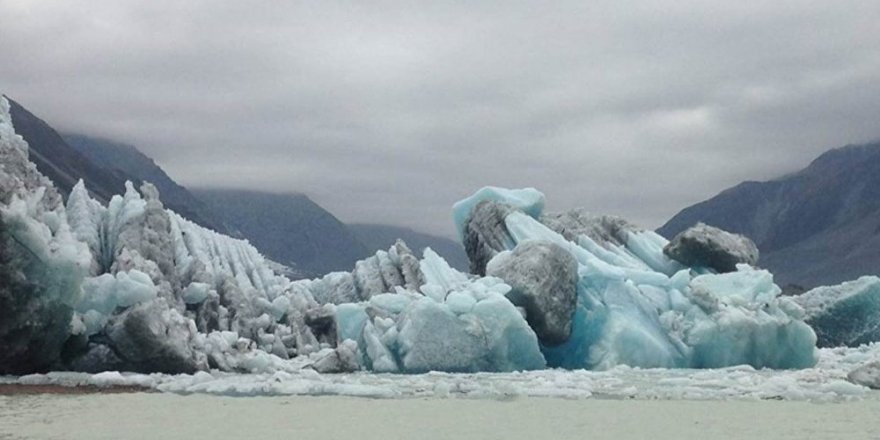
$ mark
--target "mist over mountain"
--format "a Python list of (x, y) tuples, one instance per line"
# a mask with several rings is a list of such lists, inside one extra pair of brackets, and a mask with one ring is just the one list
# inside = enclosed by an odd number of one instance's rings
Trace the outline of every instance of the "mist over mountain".
[(748, 236), (755, 241), (762, 253), (758, 264), (771, 270), (780, 284), (795, 284), (807, 287), (840, 283), (863, 275), (880, 273), (880, 142), (861, 145), (851, 145), (831, 150), (821, 155), (803, 170), (767, 182), (745, 182), (722, 192), (713, 198), (684, 209), (658, 230), (660, 234), (670, 238), (695, 223), (702, 222)]
[(21, 135), (29, 145), (30, 160), (35, 163), (39, 171), (53, 181), (61, 194), (66, 197), (79, 179), (83, 179), (94, 197), (105, 203), (115, 194), (124, 192), (124, 181), (133, 178), (122, 172), (104, 168), (95, 163), (79, 151), (71, 147), (55, 129), (14, 100), (7, 97), (10, 104), (10, 112), (17, 134)]
[(145, 155), (135, 147), (131, 145), (110, 140), (79, 134), (64, 134), (63, 138), (68, 144), (86, 157), (95, 164), (107, 170), (113, 170), (134, 180), (150, 182), (159, 189), (164, 203), (183, 216), (201, 225), (222, 233), (230, 232), (226, 225), (219, 221), (203, 202), (194, 197), (186, 188), (180, 185), (167, 175), (165, 171), (156, 164), (153, 159)]

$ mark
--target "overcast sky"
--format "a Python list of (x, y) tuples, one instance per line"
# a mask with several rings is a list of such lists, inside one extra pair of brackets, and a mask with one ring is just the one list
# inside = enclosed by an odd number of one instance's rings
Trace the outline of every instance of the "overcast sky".
[(876, 1), (732, 1), (422, 2), (296, 2), (191, 0), (0, 0), (0, 89), (60, 130), (103, 136), (136, 145), (183, 185), (244, 188), (305, 193), (345, 221), (397, 224), (451, 236), (450, 204), (485, 185), (541, 188), (552, 210), (584, 206), (595, 212), (622, 215), (647, 227), (657, 227), (679, 210), (743, 180), (768, 179), (800, 168), (827, 148), (880, 139), (880, 3)]

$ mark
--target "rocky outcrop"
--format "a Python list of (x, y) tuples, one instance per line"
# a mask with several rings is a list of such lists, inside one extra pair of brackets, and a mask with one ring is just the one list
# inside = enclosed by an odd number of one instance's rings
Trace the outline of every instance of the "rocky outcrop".
[(673, 238), (663, 250), (665, 255), (687, 266), (702, 267), (710, 268), (720, 273), (737, 271), (736, 264), (757, 265), (759, 254), (757, 247), (751, 240), (744, 236), (730, 233), (702, 223), (698, 224), (682, 232)]

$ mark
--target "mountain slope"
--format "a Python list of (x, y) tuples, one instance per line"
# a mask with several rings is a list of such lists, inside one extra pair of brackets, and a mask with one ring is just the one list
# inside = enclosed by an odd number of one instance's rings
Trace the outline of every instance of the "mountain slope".
[(684, 209), (658, 230), (661, 235), (671, 237), (699, 221), (751, 237), (758, 245), (761, 252), (760, 264), (774, 272), (779, 283), (809, 286), (837, 283), (864, 275), (880, 273), (880, 142), (835, 149), (823, 154), (802, 171), (774, 180), (765, 182), (746, 182), (729, 189), (708, 200)]
[(422, 233), (408, 228), (375, 224), (348, 224), (349, 228), (354, 232), (355, 236), (371, 250), (388, 249), (398, 238), (403, 239), (406, 243), (416, 254), (420, 255), (424, 248), (429, 247), (446, 259), (451, 266), (462, 271), (467, 271), (469, 267), (469, 262), (462, 245), (448, 238)]
[(137, 181), (147, 181), (159, 188), (164, 204), (191, 221), (219, 232), (226, 233), (227, 229), (223, 223), (217, 220), (216, 215), (210, 211), (206, 205), (195, 197), (185, 188), (172, 179), (149, 157), (145, 155), (133, 146), (108, 140), (77, 134), (64, 134), (64, 139), (72, 147), (81, 153), (94, 163), (107, 170), (118, 170), (123, 174)]
[(253, 191), (216, 189), (197, 189), (192, 191), (195, 196), (207, 204), (210, 209), (218, 215), (221, 220), (246, 238), (264, 254), (275, 261), (317, 274), (340, 270), (349, 271), (356, 261), (369, 253), (348, 228), (331, 214), (302, 194), (277, 194)]
[(63, 138), (47, 123), (33, 114), (15, 101), (7, 97), (10, 104), (10, 112), (16, 133), (22, 136), (29, 145), (30, 158), (40, 172), (54, 182), (59, 191), (66, 197), (79, 179), (83, 179), (93, 196), (105, 203), (115, 194), (124, 192), (124, 183), (128, 176), (105, 169), (91, 161), (83, 154), (69, 146)]

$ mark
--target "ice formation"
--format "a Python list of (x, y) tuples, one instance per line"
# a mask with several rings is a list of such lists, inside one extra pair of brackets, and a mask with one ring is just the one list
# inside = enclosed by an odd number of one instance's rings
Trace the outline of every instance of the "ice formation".
[(793, 298), (806, 312), (806, 321), (816, 330), (819, 347), (831, 347), (843, 345), (855, 346), (880, 340), (880, 278), (873, 276), (867, 276), (835, 286), (826, 286), (816, 288)]
[(541, 343), (549, 346), (558, 345), (568, 340), (571, 334), (571, 320), (576, 308), (577, 262), (566, 250), (553, 243), (534, 241), (526, 241), (519, 244), (511, 251), (502, 252), (490, 261), (487, 271), (488, 275), (503, 279), (513, 288), (505, 295), (513, 304), (524, 309), (528, 323), (534, 329)]
[(818, 364), (812, 368), (796, 370), (767, 370), (741, 366), (702, 370), (682, 369), (643, 369), (620, 366), (602, 371), (552, 369), (509, 373), (451, 373), (437, 372), (415, 375), (374, 374), (366, 372), (347, 374), (319, 374), (309, 368), (251, 374), (240, 374), (217, 371), (175, 375), (104, 372), (97, 374), (57, 372), (16, 377), (0, 377), (0, 384), (9, 383), (28, 385), (92, 386), (101, 387), (128, 386), (182, 394), (198, 393), (225, 396), (274, 396), (297, 395), (321, 396), (334, 395), (372, 398), (509, 399), (522, 396), (576, 399), (597, 398), (601, 399), (690, 400), (779, 400), (825, 402), (838, 402), (877, 398), (866, 385), (873, 383), (878, 368), (866, 368), (856, 377), (867, 382), (862, 386), (851, 373), (880, 360), (880, 345), (875, 344), (852, 348), (820, 349)]
[(880, 360), (875, 360), (875, 361), (867, 363), (851, 371), (847, 376), (847, 378), (850, 382), (870, 388), (880, 390)]
[[(578, 261), (577, 306), (572, 322), (572, 334), (564, 344), (542, 349), (549, 366), (555, 367), (605, 369), (620, 365), (673, 368), (689, 367), (704, 368), (746, 364), (759, 368), (804, 368), (816, 363), (815, 333), (803, 321), (803, 310), (789, 299), (779, 297), (780, 290), (768, 272), (741, 265), (735, 273), (717, 274), (707, 268), (689, 268), (669, 259), (662, 251), (669, 242), (653, 232), (640, 230), (616, 218), (587, 216), (582, 213), (547, 216), (547, 224), (568, 232), (569, 238), (545, 225), (539, 207), (543, 205), (543, 196), (535, 190), (520, 190), (508, 205), (505, 198), (506, 191), (482, 190), (458, 205), (454, 216), (476, 271), (485, 271), (485, 266), (492, 267), (492, 258), (501, 258), (520, 243), (537, 240), (555, 244), (568, 251)], [(527, 212), (521, 210), (522, 200), (530, 200)]]
[(630, 367), (707, 368), (747, 364), (756, 368), (804, 368), (816, 364), (816, 334), (804, 322), (804, 309), (780, 293), (770, 274), (741, 263), (731, 273), (717, 274), (710, 263), (688, 267), (664, 254), (668, 241), (616, 217), (594, 216), (580, 209), (558, 214), (543, 213), (544, 195), (533, 189), (485, 188), (454, 206), (453, 217), (471, 260), (472, 275), (456, 271), (429, 248), (419, 257), (402, 242), (357, 263), (351, 272), (335, 272), (318, 279), (290, 281), (248, 243), (207, 230), (164, 208), (155, 187), (147, 183), (136, 189), (131, 183), (105, 206), (92, 198), (82, 182), (73, 189), (65, 207), (54, 187), (27, 159), (27, 144), (13, 132), (5, 100), (0, 100), (0, 240), (0, 373), (19, 373), (52, 369), (187, 373), (196, 381), (216, 379), (204, 371), (286, 375), (367, 370), (384, 373), (472, 372), (510, 372), (555, 367), (603, 370)]
[(13, 129), (7, 100), (0, 96), (0, 373), (18, 373), (35, 371), (51, 367), (56, 363), (69, 332), (74, 304), (79, 300), (81, 283), (88, 267), (89, 254), (85, 245), (75, 239), (69, 228), (61, 197), (49, 180), (40, 174), (29, 160), (27, 144)]
[(378, 372), (401, 372), (416, 373), (434, 370), (458, 372), (487, 371), (510, 371), (545, 368), (545, 363), (539, 349), (537, 337), (517, 310), (503, 295), (511, 289), (498, 278), (486, 277), (473, 280), (449, 267), (443, 259), (428, 248), (421, 265), (426, 282), (420, 289), (423, 294), (405, 290), (373, 296), (368, 302), (338, 306), (337, 312), (339, 339), (353, 339), (361, 347), (365, 367)]
[[(11, 283), (1, 299), (11, 305), (2, 309), (12, 317), (4, 321), (0, 340), (5, 348), (4, 372), (26, 372), (49, 368), (94, 372), (112, 370), (147, 372), (188, 373), (211, 369), (240, 372), (291, 371), (307, 366), (319, 372), (341, 372), (364, 368), (387, 372), (462, 371), (511, 371), (546, 367), (536, 336), (516, 307), (503, 297), (511, 288), (496, 278), (476, 278), (453, 269), (429, 249), (421, 260), (402, 242), (357, 263), (351, 273), (334, 272), (320, 279), (292, 281), (277, 273), (252, 245), (203, 228), (164, 208), (155, 187), (147, 183), (138, 188), (127, 182), (124, 194), (113, 197), (106, 206), (93, 199), (82, 181), (74, 187), (65, 206), (50, 182), (27, 160), (27, 145), (15, 133), (5, 112), (3, 122), (3, 238), (28, 247), (4, 246), (4, 276), (30, 281), (52, 280), (45, 292)], [(22, 338), (20, 326), (41, 323)], [(23, 261), (33, 266), (16, 273)], [(28, 311), (43, 319), (26, 319)]]

